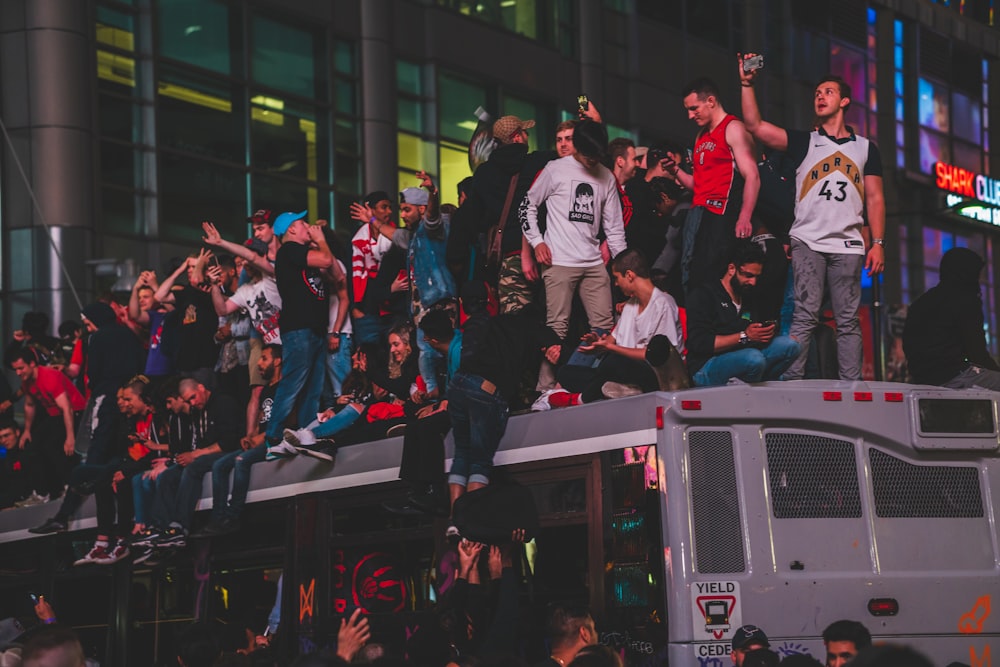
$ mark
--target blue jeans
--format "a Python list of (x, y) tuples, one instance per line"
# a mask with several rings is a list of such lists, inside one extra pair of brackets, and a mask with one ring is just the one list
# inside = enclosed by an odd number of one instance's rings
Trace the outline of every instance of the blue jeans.
[[(352, 318), (352, 326), (354, 341), (359, 345), (366, 343), (382, 344), (385, 340), (381, 318), (377, 315), (365, 315), (360, 318)], [(281, 338), (284, 340), (284, 333)]]
[(452, 467), (448, 479), (449, 483), (465, 486), (471, 482), (487, 484), (493, 467), (493, 457), (505, 431), (510, 410), (505, 399), (497, 393), (492, 394), (483, 389), (484, 378), (461, 371), (455, 375), (450, 384), (448, 394), (448, 411), (452, 426), (455, 449)]
[(303, 395), (299, 410), (298, 424), (306, 424), (313, 420), (318, 409), (326, 368), (324, 336), (308, 329), (302, 329), (282, 333), (282, 378), (278, 385), (272, 406), (272, 412), (266, 434), (268, 443), (280, 443), (285, 421), (292, 410), (298, 397)]
[(417, 339), (419, 351), (418, 365), (420, 375), (423, 379), (427, 388), (427, 392), (431, 392), (438, 388), (437, 377), (438, 366), (443, 358), (441, 354), (432, 348), (429, 343), (425, 340), (422, 332), (418, 330), (417, 335)]
[[(233, 520), (238, 519), (244, 507), (249, 487), (251, 467), (255, 464), (264, 461), (266, 457), (267, 447), (265, 443), (251, 449), (234, 451), (224, 455), (214, 462), (212, 468), (213, 507), (212, 520), (218, 522), (228, 519)], [(229, 475), (232, 471), (232, 481), (231, 500), (230, 495)]]
[(143, 478), (144, 473), (140, 473), (132, 477), (132, 486), (134, 509), (134, 520), (136, 524), (148, 525), (151, 520), (151, 511), (153, 503), (156, 486), (156, 481), (152, 479)]
[(732, 377), (750, 383), (757, 382), (779, 380), (782, 374), (798, 356), (800, 347), (794, 339), (786, 336), (780, 336), (773, 339), (770, 344), (763, 348), (747, 348), (723, 353), (710, 358), (693, 377), (696, 386), (714, 386), (725, 385)]
[(201, 496), (204, 475), (211, 470), (215, 462), (226, 453), (222, 452), (200, 456), (186, 466), (175, 465), (164, 471), (157, 479), (156, 495), (153, 506), (152, 521), (159, 528), (165, 528), (171, 525), (179, 526), (185, 530), (189, 528), (197, 503)]
[(332, 353), (326, 352), (326, 380), (323, 398), (323, 405), (331, 405), (335, 397), (341, 394), (343, 382), (352, 369), (351, 355), (352, 350), (352, 334), (340, 334), (340, 344), (337, 351)]
[(328, 438), (344, 430), (356, 422), (362, 413), (347, 405), (331, 418), (322, 423), (318, 423), (315, 419), (311, 421), (307, 427), (317, 438)]

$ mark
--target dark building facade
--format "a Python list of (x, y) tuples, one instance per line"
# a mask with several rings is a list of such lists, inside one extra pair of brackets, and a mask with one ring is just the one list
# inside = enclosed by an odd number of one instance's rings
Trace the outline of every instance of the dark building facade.
[(0, 207), (2, 235), (2, 325), (9, 331), (30, 308), (51, 311), (54, 322), (77, 316), (70, 281), (85, 300), (146, 266), (163, 272), (170, 257), (183, 256), (200, 241), (200, 221), (212, 219), (229, 239), (246, 236), (245, 216), (257, 208), (302, 210), (351, 233), (348, 204), (366, 191), (413, 186), (412, 172), (423, 168), (437, 177), (446, 201), (456, 201), (455, 185), (469, 173), (467, 150), (478, 108), (538, 120), (531, 139), (535, 148), (552, 144), (555, 125), (569, 116), (581, 91), (598, 104), (614, 136), (630, 136), (642, 145), (663, 138), (690, 144), (695, 132), (681, 105), (680, 87), (703, 73), (719, 81), (729, 110), (740, 111), (734, 55), (746, 49), (765, 53), (766, 67), (759, 89), (764, 117), (789, 127), (810, 127), (812, 86), (827, 71), (842, 75), (855, 89), (849, 122), (879, 143), (884, 159), (888, 224), (884, 302), (904, 305), (935, 283), (939, 256), (953, 245), (966, 245), (985, 255), (990, 272), (983, 291), (991, 337), (996, 332), (998, 301), (992, 278), (998, 263), (992, 246), (1000, 223), (1000, 189), (991, 178), (990, 143), (997, 123), (1000, 43), (991, 0), (843, 0), (832, 4), (781, 0), (269, 0), (13, 0), (0, 4), (0, 113), (10, 141), (4, 139)]

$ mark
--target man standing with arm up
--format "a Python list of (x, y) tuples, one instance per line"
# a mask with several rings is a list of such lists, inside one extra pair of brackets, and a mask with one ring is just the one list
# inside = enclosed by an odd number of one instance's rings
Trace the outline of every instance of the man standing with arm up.
[[(796, 165), (795, 218), (790, 231), (795, 305), (790, 335), (800, 343), (800, 356), (784, 374), (784, 379), (802, 379), (812, 333), (817, 325), (825, 286), (829, 289), (836, 324), (839, 377), (843, 380), (861, 379), (862, 339), (858, 317), (861, 295), (859, 275), (863, 265), (873, 276), (882, 272), (884, 265), (885, 208), (880, 153), (869, 139), (857, 135), (845, 122), (845, 114), (851, 103), (851, 87), (838, 76), (828, 75), (819, 82), (814, 93), (815, 129), (811, 132), (787, 130), (762, 120), (753, 87), (759, 70), (745, 71), (742, 62), (755, 54), (743, 54), (738, 58), (744, 121), (751, 134), (769, 148), (785, 152)], [(866, 254), (861, 232), (866, 211), (873, 244)]]

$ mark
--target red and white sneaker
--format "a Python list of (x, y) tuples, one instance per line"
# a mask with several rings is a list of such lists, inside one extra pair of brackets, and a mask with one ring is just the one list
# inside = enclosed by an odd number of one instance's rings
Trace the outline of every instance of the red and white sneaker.
[(113, 548), (105, 551), (106, 556), (102, 558), (98, 558), (95, 562), (99, 564), (109, 565), (128, 557), (130, 553), (129, 549), (125, 541), (121, 539), (118, 539)]
[(91, 550), (84, 556), (74, 562), (74, 566), (89, 564), (103, 563), (103, 559), (109, 558), (108, 543), (101, 541), (95, 543)]

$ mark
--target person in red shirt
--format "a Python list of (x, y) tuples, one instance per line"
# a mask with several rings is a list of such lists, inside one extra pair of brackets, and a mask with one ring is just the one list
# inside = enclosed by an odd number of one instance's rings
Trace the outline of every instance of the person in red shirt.
[(24, 349), (14, 359), (11, 366), (22, 382), (21, 391), (27, 398), (25, 405), (25, 422), (19, 443), (20, 448), (24, 448), (31, 442), (31, 449), (39, 461), (41, 475), (36, 490), (41, 497), (55, 498), (61, 495), (75, 459), (75, 434), (74, 413), (83, 409), (86, 401), (68, 377), (59, 371), (38, 364), (33, 349)]

